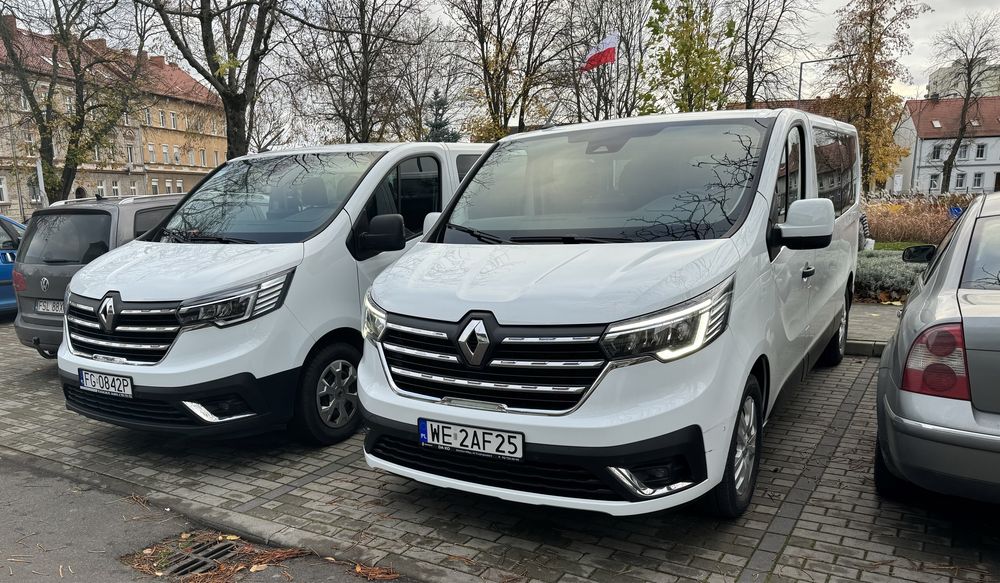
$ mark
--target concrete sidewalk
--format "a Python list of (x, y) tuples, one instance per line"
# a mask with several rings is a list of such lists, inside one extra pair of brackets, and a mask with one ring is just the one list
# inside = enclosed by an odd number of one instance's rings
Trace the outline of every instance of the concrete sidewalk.
[(862, 303), (855, 303), (851, 308), (849, 324), (847, 354), (855, 356), (880, 356), (884, 346), (894, 333), (898, 324), (898, 314), (903, 306)]

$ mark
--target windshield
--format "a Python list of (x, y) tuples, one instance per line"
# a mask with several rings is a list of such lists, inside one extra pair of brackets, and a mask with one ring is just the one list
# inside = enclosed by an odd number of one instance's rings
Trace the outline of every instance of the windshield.
[(111, 227), (111, 215), (105, 212), (95, 212), (87, 213), (74, 212), (70, 213), (40, 214), (35, 216), (19, 251), (18, 261), (28, 264), (65, 264), (82, 265), (90, 262), (109, 250), (109, 242)]
[(639, 242), (721, 238), (737, 223), (752, 199), (751, 187), (758, 172), (759, 159), (767, 132), (766, 120), (726, 120), (715, 122), (667, 122), (592, 129), (501, 143), (486, 159), (454, 206), (442, 241), (466, 243), (571, 242)]
[(213, 175), (177, 208), (158, 237), (161, 241), (212, 243), (282, 243), (301, 242), (323, 227), (342, 206), (368, 168), (381, 156), (380, 152), (298, 154), (236, 160), (227, 164)]

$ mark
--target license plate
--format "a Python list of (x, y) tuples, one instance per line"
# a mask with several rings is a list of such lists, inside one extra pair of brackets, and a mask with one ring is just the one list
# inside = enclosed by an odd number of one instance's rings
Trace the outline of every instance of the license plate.
[(520, 460), (523, 456), (524, 439), (523, 434), (440, 422), (423, 419), (419, 419), (418, 424), (421, 444), (449, 450), (457, 450), (490, 457), (500, 457)]
[(89, 391), (103, 394), (128, 398), (132, 398), (132, 381), (130, 377), (125, 377), (105, 374), (79, 369), (79, 381), (81, 389)]
[(41, 313), (64, 314), (64, 305), (63, 301), (51, 300), (42, 300), (40, 299), (35, 301), (35, 311)]

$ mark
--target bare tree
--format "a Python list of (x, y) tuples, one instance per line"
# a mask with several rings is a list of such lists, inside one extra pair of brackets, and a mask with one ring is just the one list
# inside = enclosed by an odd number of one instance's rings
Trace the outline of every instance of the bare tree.
[(958, 153), (973, 121), (979, 117), (977, 113), (979, 97), (978, 91), (987, 77), (1000, 63), (1000, 12), (967, 14), (963, 19), (948, 26), (935, 36), (934, 45), (937, 53), (953, 75), (952, 84), (958, 88), (962, 102), (957, 132), (948, 155), (943, 164), (942, 177), (942, 190), (948, 189)]
[(797, 55), (808, 50), (809, 44), (803, 29), (810, 11), (807, 0), (731, 0), (729, 10), (736, 24), (735, 74), (742, 87), (741, 91), (745, 107), (749, 110), (759, 99), (769, 99), (788, 92), (793, 75), (791, 64)]
[(257, 152), (264, 152), (290, 143), (290, 129), (293, 121), (291, 112), (286, 104), (291, 100), (285, 87), (274, 78), (266, 82), (252, 102), (248, 112), (249, 144), (250, 151)]
[(450, 103), (454, 103), (464, 90), (467, 78), (463, 73), (462, 63), (455, 51), (455, 31), (427, 18), (422, 18), (417, 21), (416, 36), (425, 39), (420, 45), (409, 48), (404, 54), (403, 72), (400, 76), (400, 114), (397, 119), (396, 135), (402, 140), (421, 140), (427, 135), (428, 129), (425, 121), (432, 115), (430, 104), (436, 92)]
[[(148, 17), (142, 9), (113, 0), (52, 0), (26, 2), (2, 0), (0, 13), (7, 14), (0, 21), (0, 37), (6, 58), (1, 64), (11, 82), (4, 90), (5, 96), (24, 108), (23, 126), (38, 134), (37, 153), (41, 160), (47, 194), (50, 201), (64, 200), (68, 197), (80, 165), (94, 159), (95, 149), (113, 147), (113, 133), (121, 122), (123, 115), (138, 109), (143, 99), (147, 58), (143, 51), (150, 32)], [(57, 157), (64, 158), (60, 169), (57, 165)], [(19, 29), (18, 21), (25, 23), (25, 29)]]

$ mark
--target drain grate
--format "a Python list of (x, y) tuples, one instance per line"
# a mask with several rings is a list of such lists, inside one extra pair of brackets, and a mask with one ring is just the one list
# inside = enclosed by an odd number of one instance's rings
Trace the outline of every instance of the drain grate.
[(174, 552), (165, 560), (162, 572), (167, 575), (180, 576), (205, 572), (214, 569), (217, 563), (234, 555), (237, 549), (236, 544), (229, 541), (218, 542), (214, 541), (206, 541), (194, 545), (185, 551)]

